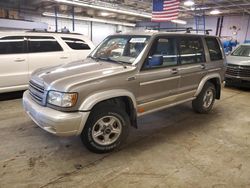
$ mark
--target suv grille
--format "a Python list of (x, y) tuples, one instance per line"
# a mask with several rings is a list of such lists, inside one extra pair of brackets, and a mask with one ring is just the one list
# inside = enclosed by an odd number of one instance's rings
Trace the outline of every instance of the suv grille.
[(45, 93), (44, 88), (44, 86), (42, 86), (36, 83), (31, 80), (29, 83), (29, 92), (33, 99), (38, 103), (42, 105), (43, 103), (44, 91)]
[(243, 66), (228, 64), (227, 67), (226, 74), (229, 75), (239, 77), (250, 77), (250, 66)]

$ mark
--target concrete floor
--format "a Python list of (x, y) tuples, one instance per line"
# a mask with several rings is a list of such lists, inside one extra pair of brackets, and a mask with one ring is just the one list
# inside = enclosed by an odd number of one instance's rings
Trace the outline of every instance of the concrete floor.
[(139, 130), (132, 129), (126, 144), (118, 151), (110, 154), (100, 155), (89, 152), (83, 147), (79, 138), (61, 138), (48, 134), (36, 126), (25, 114), (21, 105), (21, 99), (0, 101), (0, 188), (9, 187), (93, 187), (97, 188), (102, 187), (116, 188), (129, 187), (164, 187), (188, 187), (192, 188), (205, 187), (219, 188), (224, 187), (250, 187), (250, 92), (238, 89), (224, 88), (221, 101), (217, 101), (212, 112), (207, 115), (196, 114), (192, 111), (190, 103), (185, 104), (146, 116), (139, 120)]

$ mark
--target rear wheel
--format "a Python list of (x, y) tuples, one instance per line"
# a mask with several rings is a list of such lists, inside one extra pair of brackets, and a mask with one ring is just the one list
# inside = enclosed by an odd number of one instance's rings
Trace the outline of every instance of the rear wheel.
[(195, 100), (192, 101), (192, 106), (194, 110), (195, 111), (199, 113), (208, 113), (212, 109), (215, 99), (216, 94), (215, 90), (215, 86), (212, 83), (208, 82), (203, 86), (203, 88), (202, 90)]
[(98, 153), (104, 153), (109, 152), (115, 149), (120, 146), (127, 136), (130, 125), (130, 121), (128, 116), (126, 112), (118, 105), (114, 105), (104, 104), (94, 109), (89, 118), (81, 135), (82, 141), (87, 148), (91, 151)]

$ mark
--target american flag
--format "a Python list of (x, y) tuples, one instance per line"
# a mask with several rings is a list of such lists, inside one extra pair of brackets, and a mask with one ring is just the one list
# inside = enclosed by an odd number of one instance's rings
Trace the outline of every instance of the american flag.
[(164, 21), (168, 21), (173, 20), (178, 18), (179, 10), (180, 1), (178, 0), (153, 0), (153, 6), (152, 17), (152, 21), (159, 22)]

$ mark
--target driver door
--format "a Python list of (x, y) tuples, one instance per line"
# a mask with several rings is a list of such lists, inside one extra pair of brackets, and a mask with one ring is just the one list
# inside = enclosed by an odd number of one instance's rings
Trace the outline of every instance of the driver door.
[[(179, 67), (178, 62), (178, 57), (176, 41), (176, 37), (158, 37), (153, 44), (146, 60), (139, 74), (139, 91), (138, 102), (137, 100), (139, 106), (138, 111), (140, 113), (146, 113), (165, 106), (169, 104), (174, 102), (176, 98), (174, 95), (178, 93), (180, 78), (178, 70)], [(153, 57), (162, 56), (163, 61), (161, 65), (155, 65), (151, 66), (150, 61)]]

